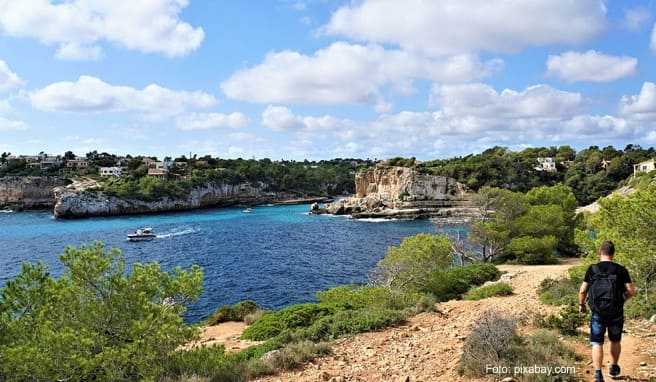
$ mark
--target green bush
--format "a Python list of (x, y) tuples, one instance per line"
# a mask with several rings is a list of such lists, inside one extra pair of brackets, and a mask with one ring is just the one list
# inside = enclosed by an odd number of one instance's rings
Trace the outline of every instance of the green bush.
[(500, 277), (501, 273), (494, 265), (487, 263), (476, 263), (460, 267), (454, 267), (444, 271), (438, 271), (431, 274), (428, 279), (424, 292), (432, 294), (438, 301), (446, 301), (458, 298), (473, 286), (481, 285), (488, 281), (495, 281)]
[(540, 301), (545, 304), (551, 305), (555, 305), (578, 304), (578, 292), (580, 283), (570, 278), (552, 279), (554, 278), (546, 278), (540, 283), (538, 291)]
[(406, 318), (406, 314), (402, 311), (386, 309), (361, 309), (359, 310), (351, 310), (341, 311), (329, 316), (326, 316), (316, 321), (309, 327), (301, 332), (302, 337), (315, 341), (328, 340), (337, 338), (345, 335), (373, 331), (404, 322)]
[(243, 332), (242, 338), (252, 340), (266, 340), (274, 337), (286, 330), (299, 328), (308, 327), (317, 320), (322, 317), (330, 315), (334, 313), (336, 308), (323, 304), (308, 303), (295, 305), (289, 307), (278, 311), (266, 313), (258, 320), (256, 321)]
[(515, 259), (518, 263), (531, 265), (542, 264), (552, 264), (556, 263), (554, 256), (557, 241), (554, 236), (537, 237), (525, 236), (513, 238), (508, 246), (508, 252), (513, 255)]
[(317, 299), (319, 303), (335, 306), (339, 310), (369, 308), (394, 309), (403, 309), (415, 305), (418, 300), (422, 297), (420, 293), (410, 293), (381, 287), (361, 286), (348, 285), (333, 288), (323, 291), (317, 293)]
[(211, 314), (207, 321), (207, 325), (217, 325), (217, 324), (229, 321), (243, 321), (247, 315), (255, 313), (258, 309), (257, 305), (254, 301), (246, 300), (233, 305), (225, 305), (219, 308), (218, 310)]
[(117, 249), (106, 251), (101, 243), (76, 248), (67, 247), (60, 259), (64, 266), (64, 274), (57, 279), (52, 278), (43, 265), (24, 264), (21, 273), (3, 288), (0, 295), (0, 380), (84, 380), (105, 381), (154, 379), (177, 349), (197, 335), (197, 330), (185, 324), (182, 318), (186, 306), (200, 295), (202, 284), (202, 271), (196, 266), (187, 271), (176, 269), (171, 273), (162, 272), (158, 264), (134, 264), (128, 273), (122, 253)]
[(246, 370), (244, 362), (234, 355), (226, 353), (222, 344), (208, 347), (202, 346), (187, 350), (175, 352), (166, 363), (166, 369), (161, 377), (173, 378), (188, 375), (192, 375), (210, 378), (214, 381), (243, 381)]
[(588, 318), (587, 314), (579, 313), (577, 305), (570, 304), (563, 307), (558, 314), (554, 314), (543, 317), (539, 317), (534, 324), (539, 327), (556, 330), (563, 335), (575, 336), (579, 334), (578, 328), (584, 324)]
[(503, 282), (498, 282), (492, 284), (475, 288), (470, 290), (465, 294), (464, 299), (467, 300), (479, 300), (491, 297), (498, 296), (505, 296), (512, 295), (513, 289), (511, 285), (507, 283)]

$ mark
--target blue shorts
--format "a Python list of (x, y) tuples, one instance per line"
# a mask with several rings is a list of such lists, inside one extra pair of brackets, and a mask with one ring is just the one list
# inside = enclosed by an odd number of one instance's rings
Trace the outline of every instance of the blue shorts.
[(590, 323), (590, 341), (592, 345), (599, 345), (603, 344), (606, 331), (608, 331), (608, 337), (611, 342), (621, 342), (624, 320), (623, 316), (615, 318), (605, 318), (596, 313), (592, 312)]

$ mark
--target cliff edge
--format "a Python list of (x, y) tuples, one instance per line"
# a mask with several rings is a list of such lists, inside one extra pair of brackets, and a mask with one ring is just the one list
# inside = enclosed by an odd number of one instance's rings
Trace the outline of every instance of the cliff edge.
[(355, 218), (400, 218), (407, 219), (430, 218), (456, 218), (466, 220), (477, 215), (477, 210), (473, 207), (471, 195), (464, 186), (452, 178), (422, 173), (413, 168), (392, 166), (379, 164), (374, 167), (358, 173), (355, 177), (356, 193), (354, 197), (344, 199), (328, 204), (322, 209), (317, 203), (312, 206), (311, 212), (317, 214), (351, 215)]

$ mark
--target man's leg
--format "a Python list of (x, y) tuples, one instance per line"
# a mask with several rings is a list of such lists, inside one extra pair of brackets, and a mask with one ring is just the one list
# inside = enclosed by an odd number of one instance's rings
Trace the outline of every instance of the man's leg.
[(603, 343), (593, 343), (592, 348), (592, 358), (593, 366), (595, 370), (599, 370), (602, 368), (603, 362)]
[(610, 352), (613, 366), (614, 365), (618, 365), (621, 351), (621, 341), (611, 341), (610, 346)]

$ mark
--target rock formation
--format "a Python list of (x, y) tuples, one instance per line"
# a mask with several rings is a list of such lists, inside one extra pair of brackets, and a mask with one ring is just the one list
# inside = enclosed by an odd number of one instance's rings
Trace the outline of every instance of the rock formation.
[(69, 182), (64, 178), (52, 176), (9, 176), (7, 177), (0, 177), (0, 208), (7, 206), (20, 209), (27, 209), (48, 208), (54, 206), (54, 197), (53, 188), (65, 185)]
[[(143, 200), (131, 198), (122, 198), (96, 190), (82, 190), (71, 187), (58, 187), (55, 191), (54, 217), (59, 218), (76, 218), (96, 216), (107, 216), (150, 213), (189, 210), (202, 208), (238, 205), (252, 205), (278, 202), (295, 198), (299, 196), (281, 192), (269, 192), (267, 184), (261, 183), (254, 185), (247, 183), (239, 184), (209, 183), (200, 187), (194, 188), (183, 197), (165, 197), (155, 200)], [(307, 199), (294, 199), (298, 203), (302, 203)], [(318, 197), (306, 201), (324, 200)]]
[(466, 190), (464, 186), (451, 178), (421, 173), (413, 168), (389, 166), (382, 164), (372, 167), (355, 175), (356, 193), (354, 197), (343, 199), (327, 205), (322, 209), (315, 205), (310, 211), (317, 214), (323, 213), (341, 215), (351, 215), (355, 218), (402, 218), (406, 219), (429, 218), (459, 218), (466, 219), (476, 215), (476, 209), (471, 206), (471, 196)]

